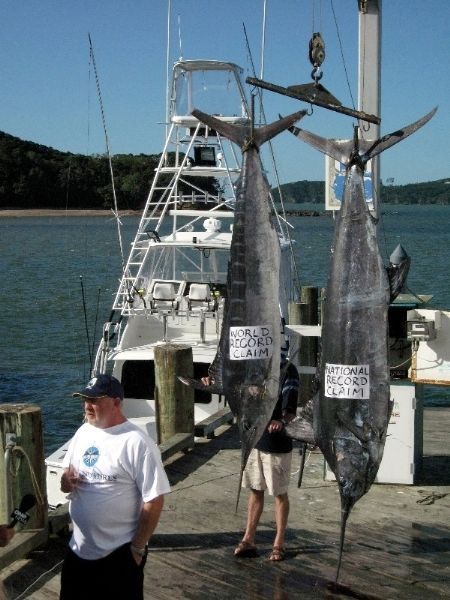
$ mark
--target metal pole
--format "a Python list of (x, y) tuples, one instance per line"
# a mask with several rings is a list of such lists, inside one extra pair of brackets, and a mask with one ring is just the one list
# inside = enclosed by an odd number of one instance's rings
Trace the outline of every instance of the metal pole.
[[(358, 109), (375, 115), (379, 117), (381, 113), (381, 24), (382, 0), (365, 0), (365, 2), (359, 2), (359, 72)], [(380, 169), (379, 156), (372, 159), (374, 212), (377, 216), (378, 209), (380, 186)], [(374, 122), (361, 124), (359, 136), (366, 140), (377, 140), (380, 136), (380, 124)]]

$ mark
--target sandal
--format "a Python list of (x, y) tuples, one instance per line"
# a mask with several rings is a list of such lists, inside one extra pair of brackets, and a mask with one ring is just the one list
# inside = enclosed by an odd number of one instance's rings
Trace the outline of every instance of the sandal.
[(249, 543), (249, 542), (242, 540), (234, 550), (234, 556), (240, 558), (248, 558), (257, 557), (258, 555), (257, 549), (255, 545)]
[(271, 553), (269, 556), (269, 560), (272, 561), (276, 562), (283, 561), (285, 558), (285, 550), (283, 547), (275, 546), (272, 549)]

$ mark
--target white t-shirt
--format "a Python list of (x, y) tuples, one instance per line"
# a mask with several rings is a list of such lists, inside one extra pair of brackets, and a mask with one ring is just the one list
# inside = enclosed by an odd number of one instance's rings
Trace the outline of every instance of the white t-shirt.
[(72, 466), (78, 471), (79, 479), (76, 489), (71, 493), (69, 510), (73, 526), (73, 534), (69, 544), (73, 552), (83, 559), (93, 560), (104, 557), (115, 549), (131, 540), (136, 530), (142, 504), (170, 491), (169, 483), (163, 467), (159, 450), (154, 442), (140, 429), (128, 421), (105, 430), (86, 423), (79, 428), (72, 439), (63, 462), (64, 467)]

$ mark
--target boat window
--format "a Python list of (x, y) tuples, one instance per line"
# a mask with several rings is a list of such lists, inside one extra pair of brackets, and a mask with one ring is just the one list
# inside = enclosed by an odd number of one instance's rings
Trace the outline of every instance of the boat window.
[(129, 360), (123, 364), (121, 381), (124, 389), (124, 395), (129, 398), (154, 399), (155, 378), (154, 367), (154, 361)]
[[(208, 283), (226, 283), (226, 274), (229, 255), (228, 249), (224, 250), (220, 249), (190, 246), (169, 247), (163, 246), (159, 248), (155, 248), (148, 260), (148, 267), (154, 281), (158, 280), (173, 282), (178, 285), (187, 280)], [(182, 232), (178, 237), (184, 236), (189, 238), (191, 244), (193, 234)]]
[[(124, 390), (125, 398), (154, 399), (155, 380), (154, 361), (130, 360), (124, 362), (122, 369), (122, 383)], [(194, 378), (198, 380), (208, 375), (208, 363), (194, 363)], [(205, 392), (200, 390), (195, 390), (194, 398), (196, 403), (206, 404), (210, 403), (212, 399), (211, 394)]]

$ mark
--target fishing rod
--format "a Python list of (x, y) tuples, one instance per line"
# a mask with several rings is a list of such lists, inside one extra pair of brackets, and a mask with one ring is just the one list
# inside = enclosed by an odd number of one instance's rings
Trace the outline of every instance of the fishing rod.
[[(95, 345), (95, 340), (97, 336), (97, 327), (99, 311), (100, 301), (101, 292), (101, 288), (99, 286), (97, 296), (97, 302), (95, 315), (94, 326), (93, 334), (92, 347), (92, 357), (94, 357)], [(90, 369), (92, 372), (93, 366), (92, 359), (91, 360)]]
[(86, 300), (83, 280), (83, 276), (80, 276), (80, 280), (82, 299), (83, 312), (84, 316), (85, 327), (87, 339), (88, 352), (89, 358), (90, 368), (92, 368), (92, 356), (90, 338), (89, 329), (87, 319), (87, 313)]
[(102, 97), (99, 78), (95, 58), (91, 36), (88, 34), (90, 50), (90, 58), (92, 62), (95, 77), (97, 93), (100, 107), (103, 128), (105, 140), (106, 151), (108, 159), (113, 196), (114, 208), (111, 209), (116, 220), (121, 259), (123, 276), (125, 274), (126, 270), (121, 231), (121, 223), (118, 212), (118, 206), (115, 185), (114, 175), (108, 135), (105, 114)]

